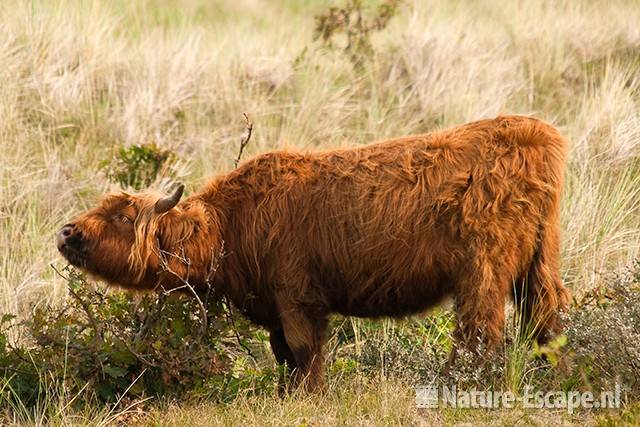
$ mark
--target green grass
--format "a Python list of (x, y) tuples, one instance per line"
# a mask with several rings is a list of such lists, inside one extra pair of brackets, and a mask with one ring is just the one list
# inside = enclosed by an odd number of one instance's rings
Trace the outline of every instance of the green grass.
[[(314, 17), (333, 1), (228, 1), (186, 0), (91, 2), (76, 0), (0, 2), (0, 311), (29, 316), (33, 302), (59, 301), (66, 297), (66, 283), (51, 272), (50, 264), (63, 265), (53, 245), (53, 233), (71, 216), (94, 204), (100, 195), (116, 188), (98, 167), (124, 146), (152, 143), (176, 153), (180, 159), (169, 172), (195, 190), (215, 174), (231, 170), (244, 124), (242, 113), (247, 112), (254, 124), (254, 135), (244, 157), (279, 148), (312, 149), (355, 146), (390, 137), (417, 133), (503, 113), (534, 114), (555, 124), (571, 141), (562, 212), (563, 243), (562, 264), (564, 281), (577, 296), (602, 283), (604, 275), (622, 270), (640, 255), (640, 31), (640, 4), (625, 0), (555, 1), (407, 1), (386, 29), (372, 36), (374, 51), (362, 68), (356, 68), (339, 49), (327, 49), (312, 41)], [(286, 424), (392, 424), (454, 422), (509, 423), (527, 421), (544, 425), (552, 414), (500, 411), (496, 413), (433, 413), (414, 409), (411, 384), (382, 377), (379, 373), (341, 383), (340, 376), (329, 378), (333, 386), (321, 399), (299, 396), (283, 400), (273, 396), (238, 398), (233, 404), (145, 405), (148, 415), (134, 415), (151, 424), (213, 423)], [(113, 415), (96, 408), (79, 413), (68, 408), (49, 421), (62, 425), (99, 422)], [(514, 388), (527, 372), (515, 350), (510, 382)], [(17, 418), (14, 423), (41, 424), (42, 418)], [(168, 182), (158, 179), (152, 186), (163, 190)], [(587, 422), (600, 422), (596, 416), (585, 415)], [(624, 417), (637, 417), (632, 409)], [(56, 415), (56, 409), (41, 410)]]

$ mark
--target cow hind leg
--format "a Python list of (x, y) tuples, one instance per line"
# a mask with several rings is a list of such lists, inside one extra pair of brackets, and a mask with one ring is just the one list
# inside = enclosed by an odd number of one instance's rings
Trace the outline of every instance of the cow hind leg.
[(502, 340), (505, 320), (505, 306), (512, 280), (507, 271), (500, 271), (504, 264), (490, 262), (488, 258), (478, 258), (473, 267), (462, 277), (457, 287), (455, 297), (455, 305), (458, 323), (455, 335), (456, 341), (453, 352), (449, 360), (450, 365), (455, 358), (455, 347), (461, 344), (475, 352), (482, 350), (493, 351)]

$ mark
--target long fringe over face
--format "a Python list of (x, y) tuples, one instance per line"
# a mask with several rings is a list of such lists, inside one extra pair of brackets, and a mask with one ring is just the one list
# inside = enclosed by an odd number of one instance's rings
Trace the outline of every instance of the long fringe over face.
[(159, 256), (158, 233), (162, 216), (155, 213), (154, 209), (156, 201), (162, 196), (154, 194), (142, 194), (137, 198), (138, 214), (134, 224), (135, 228), (135, 242), (131, 249), (129, 256), (129, 267), (136, 283), (142, 281), (152, 256)]

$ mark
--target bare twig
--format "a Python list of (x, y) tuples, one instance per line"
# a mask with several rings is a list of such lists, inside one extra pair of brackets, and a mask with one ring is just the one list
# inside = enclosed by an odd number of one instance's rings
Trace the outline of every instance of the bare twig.
[(256, 363), (257, 359), (251, 350), (241, 339), (236, 326), (234, 317), (233, 315), (232, 306), (227, 296), (224, 296), (225, 306), (226, 304), (225, 316), (227, 321), (231, 328), (238, 343), (247, 353)]
[(242, 138), (240, 144), (239, 151), (237, 157), (234, 162), (236, 168), (238, 165), (242, 155), (245, 148), (248, 144), (252, 135), (253, 123), (249, 119), (248, 115), (244, 112), (243, 114), (246, 124), (245, 133)]
[[(159, 249), (160, 266), (162, 271), (169, 273), (178, 279), (181, 285), (171, 289), (167, 290), (162, 287), (162, 294), (167, 295), (175, 291), (186, 289), (194, 296), (201, 312), (202, 318), (202, 322), (200, 334), (204, 334), (208, 326), (208, 312), (207, 307), (212, 281), (220, 265), (220, 261), (224, 256), (224, 240), (217, 255), (214, 255), (212, 250), (212, 257), (209, 269), (206, 279), (207, 290), (205, 294), (206, 305), (202, 300), (197, 292), (189, 282), (189, 275), (190, 261), (185, 255), (183, 247), (181, 250), (181, 255), (179, 255)], [(186, 266), (186, 278), (180, 275), (169, 267), (167, 257), (173, 257), (177, 259)]]
[[(173, 253), (159, 249), (159, 255), (161, 271), (172, 274), (183, 285), (167, 290), (162, 287), (162, 292), (168, 295), (172, 292), (184, 289), (189, 290), (196, 300), (200, 309), (202, 318), (202, 323), (201, 332), (205, 331), (208, 325), (208, 320), (206, 307), (204, 305), (198, 294), (189, 282), (189, 276), (190, 260), (184, 255), (184, 249), (181, 250), (182, 254), (179, 256)], [(170, 268), (167, 259), (167, 255), (176, 258), (186, 266), (187, 270), (185, 278)], [(158, 243), (158, 248), (160, 248), (159, 241)]]
[(165, 302), (167, 296), (164, 292), (160, 292), (154, 306), (154, 310), (149, 310), (149, 312), (145, 318), (142, 326), (139, 330), (134, 337), (134, 343), (145, 337), (148, 332), (155, 323), (159, 318)]
[(206, 287), (204, 303), (205, 307), (209, 308), (209, 300), (213, 286), (213, 280), (219, 268), (221, 260), (226, 256), (225, 249), (225, 242), (226, 241), (222, 240), (218, 253), (216, 254), (214, 249), (212, 249), (211, 254), (211, 259), (205, 283)]

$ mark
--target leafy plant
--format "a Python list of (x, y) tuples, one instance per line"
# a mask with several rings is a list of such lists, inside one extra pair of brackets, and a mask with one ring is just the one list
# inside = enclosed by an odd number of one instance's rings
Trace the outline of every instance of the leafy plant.
[[(67, 279), (70, 298), (60, 307), (47, 305), (37, 306), (29, 319), (18, 321), (14, 316), (6, 315), (0, 321), (0, 386), (3, 403), (17, 402), (26, 407), (36, 405), (48, 391), (51, 383), (61, 384), (70, 395), (79, 395), (77, 403), (93, 399), (105, 403), (119, 401), (124, 395), (128, 398), (205, 396), (212, 399), (229, 400), (240, 390), (253, 383), (259, 390), (268, 389), (276, 379), (272, 369), (259, 369), (247, 356), (248, 341), (253, 331), (247, 323), (235, 321), (231, 324), (228, 320), (229, 309), (222, 301), (213, 301), (207, 294), (201, 297), (207, 308), (206, 314), (201, 312), (199, 304), (193, 296), (163, 293), (135, 297), (123, 292), (108, 292), (87, 282), (86, 278), (70, 267), (62, 271)], [(19, 344), (11, 344), (9, 334), (20, 335)]]
[(102, 161), (101, 168), (105, 170), (109, 180), (118, 184), (124, 188), (131, 188), (138, 190), (148, 187), (155, 179), (164, 166), (175, 160), (176, 156), (172, 151), (159, 148), (156, 144), (145, 144), (141, 145), (133, 145), (127, 148), (122, 146), (115, 157), (110, 161)]

